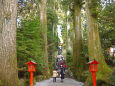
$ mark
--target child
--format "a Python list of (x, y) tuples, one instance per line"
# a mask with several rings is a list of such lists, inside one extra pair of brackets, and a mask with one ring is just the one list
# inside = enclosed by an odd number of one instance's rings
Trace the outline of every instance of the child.
[(53, 82), (56, 82), (56, 78), (58, 75), (57, 71), (55, 70), (53, 70), (53, 77), (52, 75), (53, 79)]

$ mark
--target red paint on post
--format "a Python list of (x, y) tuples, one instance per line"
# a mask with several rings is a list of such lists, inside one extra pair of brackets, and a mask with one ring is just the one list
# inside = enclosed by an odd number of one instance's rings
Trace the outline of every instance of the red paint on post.
[(89, 71), (91, 71), (93, 76), (93, 86), (96, 86), (96, 79), (95, 72), (98, 71), (97, 67), (98, 67), (97, 63), (98, 64), (100, 63), (95, 60), (93, 60), (88, 62), (89, 66)]
[(30, 72), (30, 86), (33, 86), (33, 72)]
[(30, 62), (26, 63), (28, 66), (28, 70), (30, 73), (30, 86), (33, 86), (33, 72), (37, 71), (35, 70), (36, 64), (36, 63), (32, 61), (28, 61)]
[(93, 76), (93, 86), (96, 86), (96, 81), (95, 72), (92, 72)]

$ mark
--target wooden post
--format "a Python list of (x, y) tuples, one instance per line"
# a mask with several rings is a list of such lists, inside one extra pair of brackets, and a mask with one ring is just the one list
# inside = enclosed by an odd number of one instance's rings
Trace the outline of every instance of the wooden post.
[(36, 63), (32, 61), (28, 61), (30, 62), (26, 63), (28, 66), (28, 72), (30, 72), (30, 86), (33, 86), (33, 72), (37, 71), (35, 69), (37, 63)]
[(30, 72), (30, 86), (33, 86), (33, 72)]
[(92, 72), (93, 76), (93, 86), (96, 86), (96, 81), (95, 72)]

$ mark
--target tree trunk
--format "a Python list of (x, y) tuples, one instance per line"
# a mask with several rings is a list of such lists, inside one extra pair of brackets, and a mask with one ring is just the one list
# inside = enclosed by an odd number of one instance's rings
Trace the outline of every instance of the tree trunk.
[(43, 43), (43, 54), (44, 66), (44, 70), (43, 75), (47, 77), (45, 78), (49, 78), (49, 73), (50, 75), (48, 61), (48, 57), (47, 44), (47, 17), (46, 10), (47, 12), (46, 7), (46, 0), (41, 0), (40, 9), (40, 15), (41, 23), (41, 27), (43, 30), (42, 34), (43, 36), (43, 40), (44, 38)]
[(17, 9), (17, 0), (1, 0), (0, 3), (0, 79), (2, 82), (2, 86), (19, 86), (18, 73), (17, 68), (17, 64), (16, 49), (16, 25)]
[(70, 22), (72, 21), (69, 21), (69, 15), (68, 11), (70, 10), (67, 10), (65, 14), (67, 15), (65, 15), (66, 17), (66, 61), (68, 59), (69, 61), (70, 56), (70, 52), (72, 55), (72, 46), (71, 48), (72, 41), (70, 40), (72, 40), (70, 36), (68, 35), (72, 33), (69, 32), (70, 28)]
[(79, 80), (81, 79), (81, 76), (82, 72), (81, 74), (82, 70), (82, 65), (80, 53), (81, 51), (81, 42), (82, 38), (81, 33), (81, 11), (78, 1), (75, 0), (74, 3), (74, 25), (73, 23), (74, 27), (73, 25), (74, 31), (74, 35), (75, 33), (74, 37), (73, 50), (73, 56), (74, 70), (75, 77)]
[(67, 11), (65, 12), (66, 20), (66, 56), (67, 58), (68, 47), (69, 49), (68, 42), (68, 28), (69, 30), (68, 25), (68, 18)]
[(52, 22), (52, 27), (53, 37), (54, 39), (55, 27), (55, 23)]
[[(86, 11), (87, 21), (88, 35), (88, 46), (89, 60), (93, 60), (94, 59), (98, 61), (100, 63), (98, 67), (98, 72), (96, 74), (96, 80), (102, 80), (106, 81), (109, 80), (109, 77), (111, 70), (107, 64), (106, 63), (104, 57), (102, 53), (101, 45), (99, 36), (98, 27), (96, 15), (94, 15), (93, 11), (90, 6), (92, 6), (92, 2), (91, 1), (93, 0), (86, 0)], [(90, 74), (86, 82), (86, 86), (90, 86), (92, 80), (92, 76)]]

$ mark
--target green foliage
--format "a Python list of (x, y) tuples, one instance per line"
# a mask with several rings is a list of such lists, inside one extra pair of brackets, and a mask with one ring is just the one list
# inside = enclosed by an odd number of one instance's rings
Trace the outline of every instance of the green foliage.
[(114, 58), (113, 63), (115, 66), (115, 60)]
[(67, 60), (67, 66), (71, 68), (72, 68), (73, 64), (72, 60), (73, 62), (72, 53), (73, 52), (69, 51), (67, 53), (67, 58), (66, 56)]
[(17, 31), (17, 51), (18, 63), (18, 67), (23, 67), (25, 63), (31, 60), (35, 60), (33, 61), (37, 62), (37, 70), (39, 69), (40, 72), (42, 70), (43, 60), (42, 61), (43, 55), (42, 57), (43, 53), (42, 46), (43, 41), (42, 37), (41, 32), (42, 31), (40, 27), (40, 22), (37, 17), (36, 19), (35, 19), (32, 19), (27, 21), (27, 20), (22, 21), (21, 26), (21, 28), (18, 28)]
[(82, 2), (85, 0), (74, 0), (75, 5), (79, 5), (81, 8), (84, 3)]
[(56, 0), (48, 0), (47, 2), (49, 6), (53, 8), (55, 4)]
[[(101, 12), (99, 18), (99, 22), (101, 23), (100, 26), (105, 29), (106, 28), (106, 30), (109, 30), (114, 29), (115, 25), (114, 23), (115, 21), (115, 15), (113, 15), (115, 10), (115, 3), (110, 3), (112, 4), (108, 4)], [(105, 26), (106, 26), (106, 27), (105, 27)]]
[(101, 4), (100, 6), (101, 1), (100, 3), (101, 0), (91, 0), (91, 2), (89, 1), (88, 5), (90, 9), (92, 12), (92, 16), (95, 18), (97, 18), (100, 11)]
[(102, 45), (104, 53), (106, 58), (107, 58), (111, 57), (108, 55), (107, 48), (111, 47), (111, 46), (115, 45), (114, 41), (115, 39), (115, 32), (114, 34), (115, 30), (115, 24), (114, 23), (115, 19), (115, 15), (113, 15), (115, 11), (115, 3), (110, 3), (112, 4), (109, 4), (101, 11), (98, 19), (99, 23), (99, 30), (100, 34), (101, 42), (103, 45)]
[(49, 26), (49, 22), (51, 24), (53, 23), (57, 23), (58, 22), (58, 18), (55, 10), (50, 8), (47, 8), (47, 20), (48, 22), (47, 22)]
[[(30, 16), (32, 17), (28, 17), (28, 19), (19, 20), (21, 21), (20, 28), (17, 28), (17, 49), (18, 65), (19, 69), (23, 69), (26, 65), (24, 64), (31, 60), (35, 61), (37, 63), (36, 70), (38, 74), (42, 74), (44, 68), (43, 59), (43, 34), (40, 34), (44, 32), (43, 31), (41, 27), (40, 29), (41, 25), (39, 18), (34, 16)], [(48, 28), (47, 32), (48, 42), (48, 50), (49, 62), (50, 60), (49, 64), (52, 60), (51, 60), (53, 57), (53, 52), (57, 51), (56, 50), (56, 49), (58, 38), (55, 34), (55, 32), (53, 37), (52, 24), (54, 24), (55, 25), (58, 21), (57, 15), (55, 10), (48, 8), (47, 11), (47, 24)], [(55, 26), (54, 28), (56, 28)]]
[[(35, 9), (33, 8), (31, 0), (30, 1), (25, 3), (23, 1), (24, 6), (22, 5), (21, 4), (20, 15), (25, 18), (23, 18), (23, 21), (21, 21), (21, 28), (18, 28), (17, 31), (17, 48), (18, 66), (20, 68), (24, 68), (25, 64), (26, 63), (31, 60), (34, 60), (37, 64), (37, 69), (36, 67), (37, 72), (41, 72), (38, 74), (42, 73), (44, 65), (43, 62), (43, 37), (42, 30), (40, 27), (40, 23), (39, 18), (34, 18), (30, 15), (37, 14), (38, 17), (38, 12), (36, 13), (37, 8), (35, 5)], [(54, 54), (57, 50), (56, 47), (58, 44), (58, 40), (59, 40), (54, 31), (54, 35), (52, 29), (54, 24), (54, 29), (56, 32), (56, 26), (58, 22), (58, 15), (57, 15), (55, 10), (53, 8), (55, 3), (55, 8), (58, 9), (59, 7), (59, 3), (61, 2), (62, 5), (60, 6), (64, 6), (60, 9), (63, 9), (66, 14), (67, 10), (69, 10), (71, 12), (69, 16), (67, 16), (62, 17), (62, 18), (64, 22), (62, 25), (64, 28), (66, 28), (66, 21), (67, 17), (71, 25), (70, 28), (69, 32), (69, 36), (71, 40), (71, 44), (72, 43), (73, 35), (73, 26), (72, 22), (73, 2), (74, 0), (61, 0), (60, 2), (55, 2), (55, 0), (48, 0), (48, 5), (51, 7), (47, 8), (47, 33), (48, 49), (48, 53), (50, 69), (52, 70), (54, 66), (51, 66), (55, 64), (55, 61)], [(106, 53), (105, 51), (108, 47), (112, 46), (115, 39), (115, 33), (114, 35), (115, 29), (114, 30), (115, 24), (114, 25), (115, 20), (115, 15), (113, 15), (115, 11), (115, 3), (114, 3), (107, 5), (103, 10), (100, 4), (100, 0), (89, 0), (92, 2), (88, 5), (93, 14), (92, 16), (97, 18), (98, 17), (99, 24), (99, 28), (101, 39), (103, 49), (104, 53)], [(82, 62), (86, 59), (88, 59), (88, 54), (87, 56), (88, 51), (87, 42), (87, 34), (86, 25), (84, 25), (84, 35), (82, 49), (81, 56)], [(68, 51), (67, 54), (67, 66), (74, 71), (73, 68), (73, 64), (72, 51)], [(65, 43), (66, 43), (66, 30), (67, 29), (63, 29), (63, 38)], [(82, 6), (84, 0), (75, 0), (78, 5)], [(110, 78), (112, 84), (114, 82), (114, 78), (113, 73)], [(85, 71), (83, 77), (84, 75), (88, 76), (89, 72), (90, 71)], [(39, 80), (43, 80), (44, 78), (43, 76), (39, 76)], [(35, 2), (40, 2), (40, 0), (35, 0)], [(113, 63), (115, 63), (115, 60), (113, 60)], [(86, 69), (88, 68), (84, 68), (84, 70)], [(26, 19), (27, 17), (28, 19), (28, 20)], [(101, 11), (99, 10), (102, 9)], [(65, 44), (63, 45), (65, 46)], [(107, 57), (106, 55), (105, 57)]]
[[(55, 31), (57, 27), (56, 26), (57, 21), (58, 23), (58, 18), (55, 10), (48, 8), (47, 11), (47, 26), (48, 28), (47, 33), (48, 41), (48, 45), (50, 45), (52, 43), (57, 44), (58, 37), (56, 36)], [(54, 26), (54, 36), (53, 33), (53, 24)], [(54, 46), (50, 46), (50, 48), (55, 46), (56, 48), (56, 45), (52, 45)]]
[[(58, 42), (59, 38), (58, 38), (55, 33), (56, 31), (56, 27), (57, 29), (56, 24), (58, 22), (58, 18), (55, 10), (54, 10), (50, 8), (48, 8), (47, 11), (47, 29), (48, 27), (47, 32), (48, 46), (48, 54), (49, 60), (50, 70), (53, 71), (51, 70), (55, 67), (51, 65), (54, 65), (55, 63), (54, 53), (58, 50), (57, 49), (56, 47), (58, 46)], [(54, 33), (53, 30), (53, 25), (54, 27)]]
[(73, 1), (74, 0), (62, 0), (61, 3), (63, 6), (63, 10), (65, 11), (69, 10), (68, 9), (71, 5)]
[(66, 55), (67, 60), (66, 58), (66, 64), (69, 70), (68, 69), (68, 73), (69, 77), (73, 77), (73, 59), (72, 52), (70, 51), (68, 51)]
[(114, 86), (115, 84), (115, 68), (113, 68), (113, 72), (111, 73), (110, 80), (110, 84), (112, 84)]
[(25, 20), (29, 19), (28, 20), (32, 18), (30, 17), (34, 17), (34, 18), (38, 16), (39, 13), (38, 6), (41, 2), (41, 0), (18, 0), (18, 15), (22, 17), (21, 18), (24, 20)]

